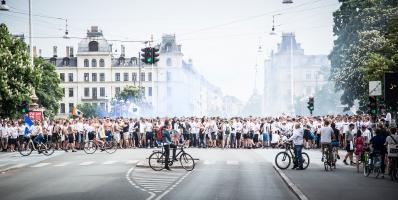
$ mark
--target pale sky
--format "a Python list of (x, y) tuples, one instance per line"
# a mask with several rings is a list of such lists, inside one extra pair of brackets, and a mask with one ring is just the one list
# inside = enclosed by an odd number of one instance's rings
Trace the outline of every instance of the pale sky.
[[(334, 37), (332, 31), (333, 21), (332, 12), (338, 8), (339, 4), (337, 0), (294, 0), (293, 4), (281, 4), (282, 0), (111, 0), (33, 0), (33, 14), (64, 18), (68, 20), (69, 35), (73, 37), (84, 37), (90, 26), (97, 25), (103, 32), (107, 40), (149, 40), (152, 34), (155, 41), (160, 41), (162, 34), (176, 34), (177, 42), (182, 45), (185, 60), (192, 59), (195, 67), (212, 83), (221, 88), (225, 95), (233, 95), (245, 102), (249, 98), (253, 91), (255, 83), (255, 66), (258, 66), (257, 88), (261, 95), (263, 86), (263, 61), (276, 46), (280, 39), (281, 32), (295, 32), (297, 41), (301, 44), (306, 54), (328, 54), (332, 49)], [(74, 46), (76, 50), (80, 39), (40, 38), (34, 37), (63, 37), (66, 23), (62, 20), (33, 16), (33, 45), (42, 50), (44, 56), (52, 56), (52, 46), (57, 45), (59, 54), (64, 55), (65, 45)], [(28, 0), (6, 0), (11, 12), (0, 11), (0, 23), (5, 23), (13, 34), (28, 33), (28, 15), (15, 12), (28, 13)], [(127, 57), (137, 56), (138, 51), (145, 45), (137, 43), (125, 43)], [(282, 14), (275, 17), (275, 23), (278, 36), (270, 36), (273, 14)], [(114, 42), (114, 46), (120, 50), (121, 42)], [(259, 46), (263, 47), (262, 52), (258, 52)]]

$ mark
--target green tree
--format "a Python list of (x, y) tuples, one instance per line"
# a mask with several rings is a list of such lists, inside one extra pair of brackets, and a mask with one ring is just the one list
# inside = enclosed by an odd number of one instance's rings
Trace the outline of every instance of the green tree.
[(131, 101), (135, 103), (141, 103), (144, 98), (144, 95), (142, 90), (139, 89), (141, 88), (134, 86), (126, 86), (120, 93), (116, 95), (116, 99), (118, 100), (122, 100), (126, 102), (127, 101)]
[(35, 73), (30, 66), (29, 56), (26, 44), (22, 40), (12, 37), (5, 24), (0, 24), (0, 117), (8, 117), (15, 118), (20, 114), (19, 107), (21, 101), (25, 100), (30, 101), (30, 96), (31, 88), (35, 79), (31, 77), (36, 77)]
[(63, 93), (62, 88), (58, 85), (60, 84), (60, 80), (56, 70), (55, 66), (46, 61), (42, 58), (35, 58), (34, 62), (36, 74), (38, 74), (37, 80), (35, 81), (35, 85), (36, 94), (38, 98), (38, 104), (45, 108), (44, 115), (52, 117), (57, 113), (59, 106), (59, 102), (64, 94)]
[(331, 80), (335, 81), (336, 90), (341, 90), (343, 93), (340, 100), (342, 104), (347, 105), (347, 109), (353, 106), (355, 100), (359, 100), (360, 107), (364, 109), (367, 103), (368, 87), (368, 81), (373, 80), (382, 80), (383, 72), (394, 72), (398, 71), (397, 66), (398, 54), (397, 56), (398, 44), (397, 36), (398, 0), (339, 0), (341, 4), (340, 8), (334, 12), (334, 24), (333, 31), (337, 38), (334, 42), (333, 50), (329, 56), (332, 65), (331, 72)]
[(77, 109), (79, 109), (82, 113), (83, 111), (83, 116), (87, 118), (91, 118), (98, 117), (99, 115), (100, 110), (98, 106), (94, 104), (86, 103), (82, 104), (77, 105)]

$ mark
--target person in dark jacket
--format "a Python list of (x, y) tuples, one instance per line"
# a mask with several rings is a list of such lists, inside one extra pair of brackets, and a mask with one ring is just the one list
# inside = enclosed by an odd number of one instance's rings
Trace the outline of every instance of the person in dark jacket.
[(162, 142), (164, 146), (165, 154), (165, 169), (169, 170), (170, 172), (169, 164), (170, 148), (173, 148), (173, 161), (178, 161), (176, 158), (176, 150), (177, 146), (171, 142), (171, 134), (172, 128), (170, 123), (167, 119), (162, 130)]

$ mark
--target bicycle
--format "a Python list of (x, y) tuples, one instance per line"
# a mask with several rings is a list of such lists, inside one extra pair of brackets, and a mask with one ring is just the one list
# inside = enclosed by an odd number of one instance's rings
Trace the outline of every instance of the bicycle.
[[(153, 152), (149, 157), (149, 165), (153, 170), (158, 171), (163, 170), (165, 166), (165, 159), (166, 153), (164, 150), (164, 146), (165, 145), (161, 144), (162, 148), (161, 151), (157, 150), (153, 151)], [(179, 160), (182, 167), (187, 171), (191, 171), (194, 169), (195, 165), (194, 158), (193, 160), (192, 156), (184, 151), (184, 146), (180, 145), (179, 151), (176, 155), (177, 160)], [(173, 166), (174, 161), (173, 159), (169, 159), (169, 166)]]
[(112, 154), (115, 153), (117, 149), (117, 145), (116, 141), (112, 138), (110, 141), (106, 140), (105, 142), (95, 139), (84, 142), (84, 146), (83, 149), (86, 154), (94, 154), (99, 147), (102, 151), (106, 151), (108, 154)]
[[(285, 151), (280, 152), (276, 155), (275, 159), (275, 163), (278, 168), (283, 170), (288, 168), (290, 166), (292, 158), (293, 158), (293, 162), (296, 163), (296, 156), (292, 150), (292, 144), (290, 143), (285, 143)], [(302, 152), (302, 155), (303, 169), (305, 169), (309, 166), (310, 160), (308, 154), (304, 152)]]
[[(333, 164), (335, 168), (335, 159), (333, 153), (333, 150), (330, 148), (332, 147), (328, 144), (322, 144), (325, 145), (321, 148), (323, 148), (323, 153), (322, 160), (324, 164), (324, 167), (325, 171), (333, 171)], [(332, 150), (332, 152), (330, 152), (331, 150)]]
[(369, 176), (371, 173), (375, 175), (375, 178), (378, 178), (381, 172), (381, 160), (382, 162), (381, 154), (379, 153), (372, 153), (375, 155), (371, 156), (369, 152), (370, 151), (365, 151), (364, 156), (364, 161), (363, 166), (364, 172), (364, 176), (369, 177)]
[(28, 156), (33, 152), (31, 151), (36, 150), (40, 153), (42, 152), (44, 155), (49, 156), (53, 154), (54, 153), (54, 149), (53, 145), (49, 145), (45, 143), (41, 142), (35, 145), (33, 140), (29, 136), (29, 139), (25, 138), (23, 142), (19, 145), (18, 150), (19, 153), (23, 156)]

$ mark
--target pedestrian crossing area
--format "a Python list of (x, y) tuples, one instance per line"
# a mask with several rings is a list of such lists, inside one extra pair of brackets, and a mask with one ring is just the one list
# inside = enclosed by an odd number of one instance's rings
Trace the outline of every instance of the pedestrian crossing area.
[(84, 167), (84, 166), (105, 165), (132, 165), (138, 163), (138, 160), (110, 160), (106, 161), (98, 161), (70, 162), (72, 161), (66, 162), (46, 162), (46, 161), (33, 164), (23, 163), (0, 163), (0, 172), (8, 171), (8, 170), (20, 168), (25, 167), (34, 168), (51, 167), (55, 167), (59, 168), (61, 167), (76, 166), (80, 166)]
[(150, 169), (146, 168), (135, 168), (130, 175), (131, 183), (135, 188), (154, 193), (160, 193), (172, 189), (178, 185), (186, 176), (188, 172), (184, 170), (179, 170), (167, 171), (167, 174), (163, 171), (154, 171)]

